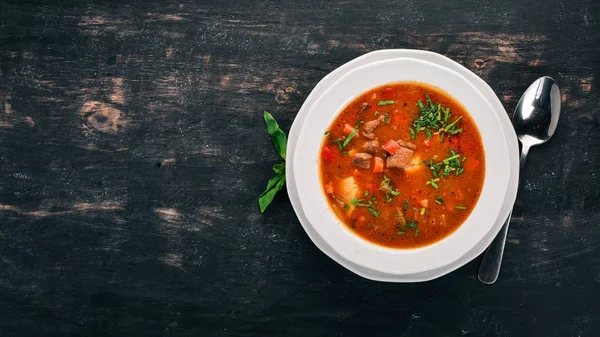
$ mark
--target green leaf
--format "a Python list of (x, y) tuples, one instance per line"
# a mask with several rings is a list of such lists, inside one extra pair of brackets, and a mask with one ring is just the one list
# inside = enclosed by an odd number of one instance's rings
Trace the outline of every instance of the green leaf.
[(279, 127), (277, 122), (269, 112), (264, 111), (264, 118), (268, 133), (271, 137), (273, 143), (281, 158), (286, 159), (287, 136), (285, 134)]
[(259, 200), (259, 205), (262, 214), (273, 200), (277, 192), (281, 190), (285, 184), (286, 179), (285, 174), (285, 162), (280, 164), (276, 164), (273, 168), (276, 173), (268, 182), (267, 187), (264, 192), (260, 195)]
[(275, 164), (273, 167), (274, 172), (277, 174), (281, 175), (285, 175), (285, 162), (279, 164)]

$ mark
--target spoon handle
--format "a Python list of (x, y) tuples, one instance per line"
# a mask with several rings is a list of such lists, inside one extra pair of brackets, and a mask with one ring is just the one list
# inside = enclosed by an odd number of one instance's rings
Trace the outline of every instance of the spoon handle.
[(502, 261), (505, 244), (512, 213), (512, 210), (511, 210), (500, 231), (488, 248), (479, 267), (478, 278), (482, 283), (489, 284), (493, 284), (498, 278)]
[[(512, 213), (511, 209), (500, 231), (488, 248), (479, 267), (478, 278), (482, 283), (489, 284), (493, 284), (498, 278), (502, 261), (505, 244)], [(529, 148), (529, 146), (523, 146), (521, 150), (519, 165), (520, 167), (518, 183), (520, 183)]]

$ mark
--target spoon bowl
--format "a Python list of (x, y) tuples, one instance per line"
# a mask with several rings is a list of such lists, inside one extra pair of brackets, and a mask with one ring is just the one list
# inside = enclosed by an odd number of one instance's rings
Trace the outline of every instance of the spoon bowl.
[(555, 132), (560, 113), (561, 105), (561, 97), (559, 88), (557, 84), (551, 77), (546, 76), (540, 78), (531, 84), (525, 92), (517, 104), (513, 118), (513, 124), (518, 138), (523, 145), (529, 147), (545, 143)]

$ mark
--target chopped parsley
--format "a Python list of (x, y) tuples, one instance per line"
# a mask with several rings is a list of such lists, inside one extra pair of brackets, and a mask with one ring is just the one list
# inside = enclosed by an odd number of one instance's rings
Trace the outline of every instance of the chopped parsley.
[(340, 144), (337, 139), (336, 142), (338, 142), (338, 146), (340, 146), (340, 151), (341, 150), (347, 146), (350, 142), (357, 134), (359, 129), (359, 125), (365, 122), (361, 120), (362, 121), (358, 121), (358, 122), (353, 130), (343, 142), (341, 145)]
[(384, 122), (387, 124), (391, 123), (390, 122), (389, 116), (389, 112), (387, 112), (384, 116)]
[(461, 210), (465, 210), (468, 209), (464, 206), (458, 205), (453, 208)]
[(406, 211), (408, 209), (409, 205), (409, 200), (407, 199), (404, 204), (403, 209), (403, 211)]
[(387, 203), (391, 203), (392, 199), (397, 196), (400, 195), (400, 191), (395, 190), (391, 184), (390, 180), (385, 174), (384, 176), (380, 186), (380, 190), (384, 191), (386, 197), (386, 201)]
[(329, 131), (325, 131), (324, 135), (326, 136), (329, 135)]
[(417, 237), (418, 235), (419, 230), (417, 220), (413, 219), (406, 218), (406, 224), (402, 226), (396, 226), (396, 229), (400, 230), (396, 233), (399, 235), (404, 235), (407, 231), (409, 229), (414, 229), (415, 231), (414, 236)]
[(440, 135), (440, 141), (444, 142), (444, 136), (449, 137), (462, 132), (462, 128), (458, 128), (458, 123), (464, 116), (460, 116), (451, 122), (450, 119), (452, 115), (450, 112), (450, 108), (444, 108), (438, 103), (432, 102), (428, 94), (426, 92), (426, 105), (420, 100), (416, 103), (420, 111), (419, 117), (414, 120), (410, 128), (411, 136), (414, 140), (415, 133), (425, 132), (427, 139), (431, 139), (432, 134)]
[(376, 197), (373, 193), (370, 198), (368, 198), (369, 194), (368, 190), (365, 190), (364, 194), (362, 199), (352, 198), (351, 203), (353, 206), (358, 207), (366, 207), (367, 209), (373, 216), (378, 217), (380, 213), (377, 208), (377, 202)]
[(378, 104), (380, 106), (390, 105), (395, 104), (395, 101), (393, 100), (382, 100), (384, 101), (379, 101)]
[[(431, 172), (433, 178), (425, 183), (426, 185), (430, 185), (436, 189), (440, 188), (439, 187), (440, 177), (447, 177), (453, 173), (456, 177), (464, 173), (464, 169), (462, 165), (466, 159), (466, 157), (461, 158), (461, 154), (457, 152), (451, 147), (450, 153), (447, 157), (440, 162), (436, 163), (435, 164), (433, 160), (429, 160), (429, 168)], [(437, 159), (436, 155), (433, 159)]]
[(370, 213), (376, 217), (379, 217), (379, 213), (373, 209), (369, 207), (368, 210)]
[(440, 205), (441, 205), (445, 202), (444, 201), (441, 196), (437, 196), (435, 200), (435, 204), (436, 203)]
[(436, 183), (441, 180), (439, 179), (441, 178), (434, 178), (426, 182), (426, 185), (430, 185), (436, 189), (440, 188), (438, 187), (440, 186)]

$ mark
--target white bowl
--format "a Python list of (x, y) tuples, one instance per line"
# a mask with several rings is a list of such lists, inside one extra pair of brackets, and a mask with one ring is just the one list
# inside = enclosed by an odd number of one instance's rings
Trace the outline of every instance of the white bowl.
[[(377, 62), (363, 66), (349, 72), (332, 85), (309, 110), (303, 128), (300, 132), (293, 156), (294, 177), (303, 211), (319, 235), (334, 251), (347, 260), (360, 266), (384, 273), (402, 275), (424, 272), (445, 266), (454, 262), (474, 247), (493, 227), (506, 193), (509, 177), (508, 152), (501, 124), (497, 116), (488, 112), (493, 110), (487, 101), (473, 85), (458, 73), (435, 64), (414, 59), (403, 58)], [(352, 232), (333, 214), (328, 205), (320, 183), (318, 165), (318, 155), (324, 132), (343, 107), (358, 95), (374, 87), (392, 82), (412, 80), (428, 83), (443, 89), (464, 105), (477, 125), (482, 136), (486, 161), (486, 173), (481, 196), (473, 211), (460, 228), (446, 238), (434, 244), (416, 249), (394, 249), (382, 247), (364, 240)]]
[(437, 64), (458, 72), (478, 88), (494, 109), (488, 113), (497, 115), (501, 122), (506, 138), (509, 151), (510, 177), (506, 196), (502, 203), (502, 209), (498, 217), (495, 221), (493, 229), (474, 247), (466, 254), (453, 263), (439, 268), (424, 272), (404, 275), (396, 275), (378, 272), (355, 264), (343, 258), (328, 245), (318, 234), (306, 217), (300, 203), (293, 171), (293, 155), (287, 156), (286, 175), (286, 184), (291, 203), (300, 223), (309, 237), (318, 249), (342, 266), (355, 274), (370, 280), (386, 282), (419, 282), (428, 281), (445, 275), (461, 267), (477, 257), (485, 250), (495, 237), (502, 226), (506, 217), (512, 208), (516, 197), (518, 181), (518, 171), (519, 159), (517, 138), (509, 118), (503, 106), (490, 86), (483, 80), (468, 69), (447, 57), (430, 51), (406, 49), (388, 49), (375, 51), (362, 55), (342, 65), (327, 75), (313, 88), (300, 109), (289, 131), (288, 153), (294, 153), (300, 131), (310, 108), (323, 93), (331, 85), (348, 71), (373, 62), (404, 57), (419, 59)]

